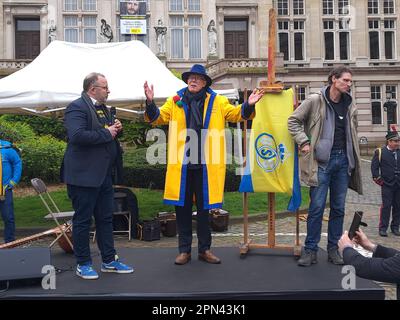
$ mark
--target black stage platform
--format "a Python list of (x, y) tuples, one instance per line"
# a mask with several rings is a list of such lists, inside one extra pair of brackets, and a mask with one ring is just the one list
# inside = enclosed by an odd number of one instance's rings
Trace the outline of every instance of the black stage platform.
[(137, 249), (120, 249), (118, 253), (124, 262), (134, 265), (136, 271), (131, 274), (100, 273), (100, 257), (95, 252), (94, 265), (100, 276), (99, 280), (82, 280), (75, 275), (74, 265), (75, 261), (73, 256), (58, 252), (52, 254), (52, 263), (55, 267), (66, 271), (56, 275), (56, 290), (43, 290), (40, 285), (11, 285), (9, 290), (0, 294), (0, 299), (18, 299), (22, 298), (37, 299), (79, 299), (83, 298), (98, 299), (237, 299), (384, 299), (384, 290), (373, 282), (356, 277), (356, 290), (344, 290), (341, 286), (343, 276), (340, 266), (335, 266), (327, 262), (326, 252), (319, 250), (319, 263), (308, 268), (298, 267), (293, 256), (273, 254), (261, 249), (250, 251), (245, 259), (240, 259), (239, 248), (214, 248), (213, 251), (223, 260), (221, 265), (211, 265), (197, 260), (197, 249), (193, 250), (192, 262), (183, 266), (177, 266), (173, 263), (178, 250), (174, 248), (139, 248)]

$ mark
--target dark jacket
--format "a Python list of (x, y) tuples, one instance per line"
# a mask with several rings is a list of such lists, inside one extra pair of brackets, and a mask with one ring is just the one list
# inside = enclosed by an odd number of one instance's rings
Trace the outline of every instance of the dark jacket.
[(102, 126), (97, 117), (96, 110), (90, 98), (86, 95), (82, 93), (82, 97), (72, 102), (65, 111), (64, 124), (67, 130), (68, 143), (61, 168), (61, 181), (73, 185), (87, 187), (99, 187), (103, 182), (107, 174), (115, 164), (118, 157), (119, 145), (114, 141), (110, 132)]
[(349, 246), (343, 250), (343, 257), (345, 264), (352, 265), (355, 267), (357, 277), (358, 276), (364, 278), (382, 282), (397, 283), (397, 299), (400, 300), (400, 252), (394, 249), (388, 248), (378, 245), (374, 253), (372, 258), (365, 257)]
[(400, 150), (396, 150), (397, 158), (397, 162), (394, 155), (393, 151), (389, 151), (387, 147), (381, 147), (381, 159), (379, 159), (379, 149), (376, 150), (372, 159), (371, 166), (371, 171), (373, 179), (381, 177), (386, 185), (391, 186), (395, 185), (396, 181), (400, 187)]

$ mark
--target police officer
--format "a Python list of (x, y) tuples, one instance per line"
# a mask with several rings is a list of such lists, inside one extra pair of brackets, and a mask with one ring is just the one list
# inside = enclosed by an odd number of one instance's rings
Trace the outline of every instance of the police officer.
[(390, 215), (392, 210), (391, 232), (396, 236), (400, 236), (399, 228), (400, 220), (400, 149), (400, 135), (395, 131), (389, 131), (386, 136), (387, 144), (386, 146), (376, 150), (372, 159), (371, 168), (372, 175), (374, 182), (381, 186), (382, 202), (379, 225), (379, 235), (383, 237), (388, 237), (387, 230), (389, 225)]

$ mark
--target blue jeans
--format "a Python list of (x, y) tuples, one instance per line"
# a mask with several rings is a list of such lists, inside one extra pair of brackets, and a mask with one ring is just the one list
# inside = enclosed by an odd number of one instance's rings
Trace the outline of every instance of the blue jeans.
[(92, 262), (90, 253), (89, 234), (93, 215), (95, 219), (97, 244), (101, 253), (102, 261), (106, 263), (114, 261), (116, 252), (114, 248), (113, 229), (113, 203), (114, 195), (111, 176), (109, 173), (101, 186), (97, 188), (91, 187), (84, 187), (71, 185), (67, 185), (68, 196), (72, 200), (72, 204), (75, 211), (72, 223), (73, 227), (72, 231), (73, 237), (74, 253), (78, 264), (81, 265), (91, 264)]
[(2, 217), (4, 224), (4, 239), (6, 243), (11, 242), (15, 240), (15, 221), (14, 216), (13, 197), (13, 193), (11, 189), (7, 189), (5, 193), (5, 200), (1, 201), (0, 199), (0, 209)]
[(318, 187), (310, 187), (310, 203), (307, 222), (307, 236), (305, 242), (305, 249), (313, 251), (317, 251), (319, 242), (321, 237), (322, 220), (325, 207), (328, 190), (330, 191), (330, 208), (328, 228), (328, 241), (327, 250), (337, 248), (337, 244), (343, 232), (343, 223), (345, 211), (345, 200), (347, 192), (349, 180), (347, 155), (345, 150), (332, 150), (327, 168), (318, 167)]

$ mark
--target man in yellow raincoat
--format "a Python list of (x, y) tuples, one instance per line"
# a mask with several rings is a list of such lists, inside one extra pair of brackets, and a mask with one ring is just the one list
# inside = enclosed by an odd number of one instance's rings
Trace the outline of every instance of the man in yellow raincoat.
[(211, 243), (211, 234), (209, 226), (209, 209), (222, 208), (225, 178), (225, 122), (236, 122), (254, 118), (255, 104), (262, 98), (263, 91), (254, 90), (247, 102), (239, 106), (232, 106), (226, 97), (218, 95), (209, 88), (212, 82), (202, 65), (194, 64), (190, 71), (182, 74), (182, 78), (188, 86), (178, 91), (176, 95), (169, 98), (161, 108), (157, 107), (153, 101), (154, 93), (153, 87), (145, 82), (144, 87), (146, 98), (146, 120), (156, 125), (169, 124), (168, 151), (168, 163), (166, 177), (164, 197), (164, 203), (174, 205), (176, 210), (177, 225), (179, 232), (179, 253), (174, 264), (183, 265), (191, 261), (192, 228), (192, 208), (194, 197), (196, 202), (197, 214), (198, 259), (210, 263), (217, 264), (222, 261), (210, 251)]

